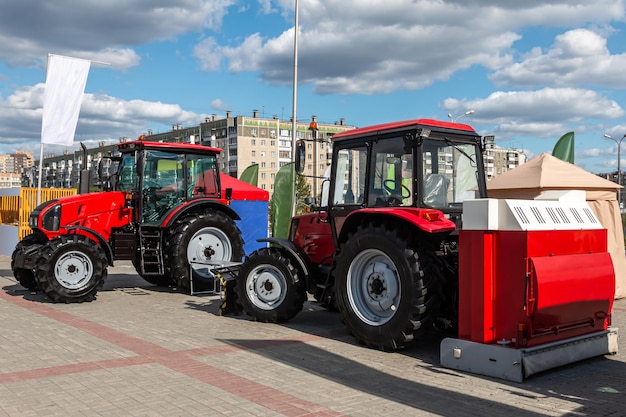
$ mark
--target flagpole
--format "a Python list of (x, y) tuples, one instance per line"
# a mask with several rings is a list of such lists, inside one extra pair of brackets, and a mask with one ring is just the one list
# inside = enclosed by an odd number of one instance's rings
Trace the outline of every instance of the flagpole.
[[(292, 121), (292, 161), (295, 162), (296, 155), (297, 129), (297, 83), (298, 78), (297, 74), (298, 64), (298, 19), (299, 11), (298, 0), (295, 0), (294, 33), (294, 57), (293, 80)], [(294, 199), (296, 196), (296, 181), (295, 180), (293, 186), (294, 188), (293, 192)], [(292, 215), (295, 214), (295, 208), (296, 204), (294, 202), (292, 209)]]
[[(38, 178), (37, 197), (36, 206), (39, 206), (41, 202), (41, 194), (42, 176), (43, 154), (43, 136), (40, 139), (40, 150), (39, 163)], [(47, 57), (46, 72), (46, 80), (48, 71), (50, 58), (52, 54), (49, 53)]]

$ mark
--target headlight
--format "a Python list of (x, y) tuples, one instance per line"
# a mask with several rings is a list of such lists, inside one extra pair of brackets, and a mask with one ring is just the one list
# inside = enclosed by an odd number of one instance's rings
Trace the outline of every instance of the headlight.
[(38, 213), (34, 213), (30, 215), (29, 220), (29, 227), (32, 229), (34, 229), (38, 228)]
[(42, 217), (42, 228), (49, 231), (58, 231), (60, 226), (61, 208), (61, 204), (56, 204), (47, 211), (45, 213)]

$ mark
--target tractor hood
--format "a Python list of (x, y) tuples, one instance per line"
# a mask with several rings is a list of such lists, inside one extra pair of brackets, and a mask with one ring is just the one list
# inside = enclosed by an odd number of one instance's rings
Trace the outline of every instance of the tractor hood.
[(37, 207), (31, 214), (29, 224), (31, 228), (43, 232), (50, 238), (67, 233), (73, 229), (90, 230), (100, 234), (107, 241), (111, 228), (120, 227), (130, 223), (132, 218), (132, 210), (125, 207), (126, 192), (103, 192), (77, 195), (63, 197), (46, 202)]

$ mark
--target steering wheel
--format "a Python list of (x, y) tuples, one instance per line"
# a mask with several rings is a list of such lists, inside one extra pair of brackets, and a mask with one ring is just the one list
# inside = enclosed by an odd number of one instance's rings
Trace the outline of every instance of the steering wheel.
[[(383, 181), (383, 188), (392, 195), (396, 194), (397, 199), (397, 192), (396, 185), (395, 181), (391, 179), (388, 179)], [(411, 197), (411, 190), (405, 185), (401, 183), (400, 186), (400, 195), (401, 199), (405, 199)]]

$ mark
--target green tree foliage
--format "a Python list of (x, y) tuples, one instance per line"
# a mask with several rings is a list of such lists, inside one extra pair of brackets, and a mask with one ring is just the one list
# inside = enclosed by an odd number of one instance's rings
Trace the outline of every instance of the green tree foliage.
[(311, 188), (304, 176), (298, 174), (296, 177), (296, 214), (300, 214), (304, 213), (305, 206), (304, 202), (305, 198), (310, 197), (311, 195)]

